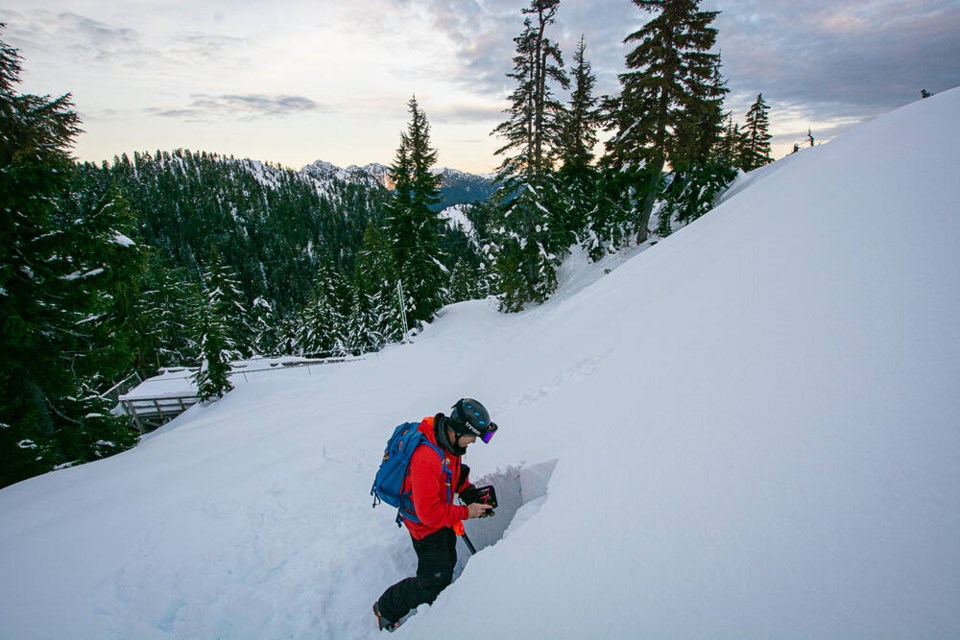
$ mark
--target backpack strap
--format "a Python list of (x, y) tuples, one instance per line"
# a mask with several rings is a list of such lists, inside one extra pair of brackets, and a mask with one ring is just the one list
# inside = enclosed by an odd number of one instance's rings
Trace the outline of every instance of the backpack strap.
[[(401, 496), (400, 507), (398, 507), (396, 522), (399, 528), (403, 519), (408, 519), (419, 524), (419, 519), (416, 515), (414, 508), (411, 491)], [(416, 446), (425, 445), (437, 453), (440, 458), (441, 470), (445, 469), (443, 463), (445, 459), (445, 455), (441, 449), (425, 438)], [(448, 501), (452, 501), (452, 492), (449, 487), (452, 476), (452, 471), (448, 469), (445, 473), (448, 477), (448, 496), (447, 494)], [(409, 475), (409, 465), (405, 476)], [(404, 515), (405, 512), (410, 515)]]

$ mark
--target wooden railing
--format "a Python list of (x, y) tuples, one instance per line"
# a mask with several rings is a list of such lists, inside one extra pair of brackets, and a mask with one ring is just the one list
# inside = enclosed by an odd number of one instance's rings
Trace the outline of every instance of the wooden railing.
[(121, 381), (109, 389), (101, 394), (101, 397), (112, 403), (119, 403), (119, 396), (128, 392), (144, 381), (136, 370)]
[[(201, 401), (197, 395), (180, 395), (175, 396), (140, 397), (136, 398), (120, 398), (119, 403), (141, 434), (161, 426)], [(297, 367), (306, 367), (308, 375), (312, 366), (318, 366), (360, 361), (363, 357), (315, 359), (276, 363), (266, 367), (250, 369), (245, 366), (235, 366), (228, 375), (232, 377), (242, 377), (244, 381), (248, 381), (247, 374), (276, 371)], [(192, 377), (199, 370), (193, 366), (164, 370), (170, 372), (185, 371), (184, 379)]]
[(166, 396), (164, 397), (128, 399), (122, 399), (120, 403), (126, 414), (130, 416), (138, 430), (142, 434), (149, 430), (156, 428), (182, 413), (201, 400), (196, 396)]

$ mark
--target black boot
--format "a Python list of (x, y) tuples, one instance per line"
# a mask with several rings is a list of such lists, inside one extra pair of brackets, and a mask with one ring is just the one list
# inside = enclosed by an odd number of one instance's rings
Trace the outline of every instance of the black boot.
[(379, 631), (386, 630), (391, 633), (400, 626), (400, 622), (393, 622), (388, 620), (381, 614), (378, 601), (373, 604), (373, 611), (377, 618)]

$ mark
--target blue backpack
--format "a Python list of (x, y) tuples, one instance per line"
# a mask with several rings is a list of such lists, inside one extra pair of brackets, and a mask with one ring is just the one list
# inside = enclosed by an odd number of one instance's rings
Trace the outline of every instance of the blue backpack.
[(425, 444), (435, 451), (441, 458), (441, 465), (444, 458), (443, 452), (426, 438), (418, 428), (420, 423), (408, 422), (398, 425), (388, 441), (383, 458), (371, 489), (371, 495), (374, 496), (373, 507), (383, 502), (398, 509), (397, 522), (398, 528), (403, 519), (416, 523), (420, 522), (416, 514), (410, 492), (403, 492), (403, 486), (411, 457), (419, 444)]

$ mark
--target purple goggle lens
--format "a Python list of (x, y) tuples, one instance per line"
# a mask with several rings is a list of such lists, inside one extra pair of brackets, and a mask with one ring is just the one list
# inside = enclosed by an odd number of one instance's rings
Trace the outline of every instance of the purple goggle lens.
[(481, 438), (484, 443), (489, 443), (492, 439), (498, 428), (495, 423), (491, 423), (489, 429), (485, 432)]

